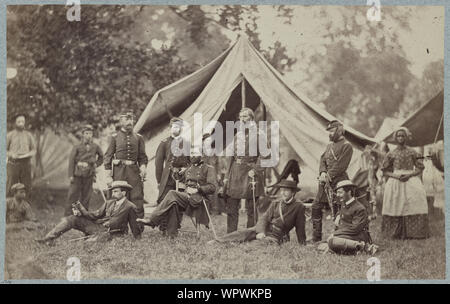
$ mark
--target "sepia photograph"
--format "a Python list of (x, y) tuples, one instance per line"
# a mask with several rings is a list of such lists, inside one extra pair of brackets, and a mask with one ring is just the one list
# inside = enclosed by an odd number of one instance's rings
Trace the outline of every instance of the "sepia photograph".
[[(281, 280), (347, 281), (446, 280), (446, 257), (444, 159), (444, 6), (394, 6), (385, 1), (362, 1), (361, 6), (321, 5), (89, 5), (82, 0), (52, 5), (6, 5), (6, 159), (4, 210), (4, 279), (9, 282), (26, 280), (89, 281), (96, 280), (150, 282), (185, 280), (208, 282)], [(179, 297), (189, 298), (188, 289)]]

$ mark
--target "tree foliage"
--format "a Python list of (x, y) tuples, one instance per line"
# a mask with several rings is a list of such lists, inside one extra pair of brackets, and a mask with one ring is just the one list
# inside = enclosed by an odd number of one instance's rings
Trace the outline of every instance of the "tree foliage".
[(100, 127), (105, 127), (118, 112), (129, 108), (139, 115), (150, 99), (155, 90), (167, 85), (192, 71), (191, 65), (177, 57), (177, 44), (158, 52), (147, 44), (130, 40), (129, 32), (134, 22), (134, 16), (139, 12), (132, 7), (118, 6), (82, 6), (81, 22), (69, 22), (66, 18), (67, 7), (61, 6), (10, 6), (7, 13), (12, 15), (8, 20), (7, 45), (8, 63), (14, 64), (18, 71), (17, 77), (8, 81), (8, 118), (11, 119), (17, 112), (27, 112), (32, 129), (41, 129), (49, 126), (55, 130), (63, 128), (70, 132), (79, 128), (80, 124), (88, 122)]

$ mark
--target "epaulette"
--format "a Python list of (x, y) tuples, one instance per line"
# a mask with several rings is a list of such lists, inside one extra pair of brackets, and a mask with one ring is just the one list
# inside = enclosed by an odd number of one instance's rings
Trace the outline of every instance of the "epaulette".
[(210, 165), (205, 163), (206, 166), (210, 168), (214, 168), (214, 166)]
[(139, 137), (142, 137), (142, 135), (138, 133), (135, 134)]
[(112, 137), (116, 137), (118, 134), (119, 133), (115, 132), (111, 134)]

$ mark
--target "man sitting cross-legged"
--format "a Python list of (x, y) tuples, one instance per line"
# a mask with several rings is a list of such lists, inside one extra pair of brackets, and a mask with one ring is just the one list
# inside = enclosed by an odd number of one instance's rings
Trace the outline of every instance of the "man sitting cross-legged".
[(80, 202), (73, 204), (74, 210), (74, 214), (63, 218), (44, 238), (36, 240), (39, 242), (49, 244), (54, 240), (70, 229), (75, 229), (83, 232), (87, 235), (97, 235), (124, 234), (128, 232), (128, 225), (130, 226), (132, 233), (135, 238), (140, 238), (142, 232), (136, 221), (137, 217), (137, 207), (130, 201), (126, 197), (127, 192), (132, 188), (126, 181), (113, 181), (111, 187), (113, 200), (106, 201), (97, 211), (87, 211)]
[(295, 199), (296, 192), (300, 190), (294, 181), (288, 180), (282, 180), (273, 187), (280, 187), (281, 199), (273, 201), (267, 210), (254, 227), (236, 231), (228, 234), (215, 240), (208, 242), (210, 244), (228, 242), (244, 242), (256, 240), (271, 241), (275, 242), (279, 244), (285, 241), (289, 240), (289, 233), (295, 226), (298, 243), (301, 245), (306, 245), (305, 224), (305, 208), (302, 203)]

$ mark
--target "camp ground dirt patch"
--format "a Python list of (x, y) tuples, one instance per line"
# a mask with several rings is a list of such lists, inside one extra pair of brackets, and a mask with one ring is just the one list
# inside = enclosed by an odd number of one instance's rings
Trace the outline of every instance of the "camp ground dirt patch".
[[(32, 238), (44, 235), (45, 231), (23, 231), (6, 233), (6, 254), (10, 268), (10, 279), (42, 278), (42, 271), (47, 278), (65, 280), (67, 276), (67, 259), (74, 256), (80, 260), (81, 280), (94, 279), (192, 279), (212, 280), (223, 279), (313, 279), (341, 280), (345, 279), (366, 280), (366, 274), (369, 268), (367, 264), (368, 255), (342, 256), (331, 254), (323, 254), (316, 250), (314, 246), (299, 246), (292, 230), (291, 241), (280, 246), (274, 245), (269, 246), (256, 242), (240, 244), (228, 244), (206, 245), (207, 241), (213, 238), (213, 231), (202, 228), (200, 238), (197, 239), (194, 227), (189, 219), (184, 217), (180, 234), (177, 239), (164, 238), (158, 230), (146, 227), (141, 240), (134, 240), (131, 235), (103, 243), (69, 240), (83, 236), (79, 231), (70, 231), (57, 240), (54, 247), (49, 247), (35, 243)], [(370, 229), (374, 240), (380, 246), (380, 250), (375, 256), (380, 260), (381, 280), (392, 279), (445, 279), (445, 231), (443, 218), (435, 217), (431, 220), (431, 238), (424, 240), (393, 241), (381, 239), (381, 217), (370, 223)], [(57, 222), (63, 211), (57, 208), (54, 212), (39, 213), (41, 219), (47, 223), (47, 231)], [(223, 235), (226, 231), (226, 215), (217, 215), (212, 218), (218, 234)], [(22, 265), (26, 262), (28, 266), (41, 271), (14, 272), (14, 265)], [(325, 235), (331, 232), (332, 226), (331, 221), (325, 221)], [(306, 226), (308, 236), (311, 235), (311, 224), (309, 221)], [(240, 228), (244, 228), (245, 216), (241, 215)]]

